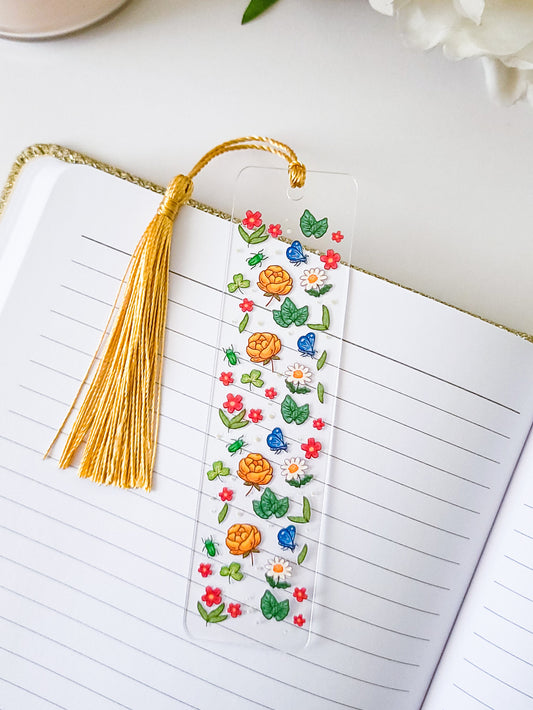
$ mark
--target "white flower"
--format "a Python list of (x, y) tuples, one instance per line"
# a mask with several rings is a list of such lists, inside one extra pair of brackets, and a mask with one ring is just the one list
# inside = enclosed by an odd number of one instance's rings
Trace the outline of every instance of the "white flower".
[(327, 275), (322, 269), (316, 268), (311, 268), (309, 269), (305, 269), (300, 277), (300, 284), (306, 291), (310, 290), (314, 288), (319, 288), (325, 283), (327, 279)]
[(417, 48), (426, 50), (441, 44), (446, 57), (454, 60), (472, 57), (483, 57), (487, 85), (492, 96), (507, 104), (511, 104), (522, 98), (527, 98), (533, 106), (533, 2), (529, 0), (370, 0), (370, 4), (377, 10), (386, 14), (398, 16), (401, 30), (410, 44)]
[(269, 560), (265, 567), (266, 571), (266, 575), (272, 579), (276, 583), (285, 581), (287, 577), (292, 577), (292, 568), (287, 561), (276, 556), (274, 559)]
[(284, 374), (286, 380), (296, 385), (306, 385), (311, 381), (312, 377), (311, 371), (306, 367), (300, 364), (296, 363), (292, 366), (289, 366)]
[(306, 471), (308, 467), (306, 464), (304, 459), (296, 457), (297, 458), (286, 459), (281, 466), (281, 474), (285, 477), (287, 481), (294, 480), (300, 480), (300, 475)]

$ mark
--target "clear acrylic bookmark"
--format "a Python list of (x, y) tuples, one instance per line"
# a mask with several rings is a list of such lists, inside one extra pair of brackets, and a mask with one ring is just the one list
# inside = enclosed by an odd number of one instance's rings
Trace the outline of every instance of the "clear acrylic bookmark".
[(286, 169), (245, 168), (238, 176), (226, 262), (227, 286), (222, 299), (208, 424), (199, 491), (184, 622), (192, 637), (226, 643), (260, 643), (285, 650), (305, 647), (321, 609), (314, 601), (320, 578), (320, 554), (327, 555), (327, 547), (320, 549), (329, 470), (335, 445), (335, 410), (349, 282), (357, 187), (351, 175), (308, 172), (304, 188), (289, 188)]

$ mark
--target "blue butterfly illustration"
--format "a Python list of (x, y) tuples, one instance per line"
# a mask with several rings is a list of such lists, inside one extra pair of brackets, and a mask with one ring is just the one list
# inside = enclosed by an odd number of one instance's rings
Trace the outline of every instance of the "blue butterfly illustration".
[(290, 262), (295, 265), (299, 265), (307, 262), (308, 256), (304, 254), (302, 246), (299, 241), (295, 240), (291, 244), (286, 251), (286, 255)]
[(281, 529), (278, 533), (277, 539), (279, 544), (282, 548), (282, 550), (289, 550), (294, 551), (296, 546), (295, 540), (296, 534), (296, 529), (294, 525), (290, 525), (286, 527)]
[(282, 431), (278, 426), (267, 436), (267, 443), (271, 450), (276, 453), (280, 453), (282, 451), (287, 451), (288, 445), (285, 443)]
[(298, 339), (297, 344), (299, 352), (304, 356), (308, 356), (313, 357), (316, 355), (315, 344), (315, 333), (309, 332)]

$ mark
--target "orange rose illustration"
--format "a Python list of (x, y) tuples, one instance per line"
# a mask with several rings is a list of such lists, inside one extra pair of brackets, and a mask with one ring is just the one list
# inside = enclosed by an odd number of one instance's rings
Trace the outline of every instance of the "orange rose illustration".
[[(258, 551), (257, 548), (261, 542), (261, 535), (259, 530), (253, 524), (234, 524), (228, 530), (226, 540), (226, 545), (232, 555), (242, 555), (244, 558)], [(253, 564), (253, 555), (252, 557)]]
[(288, 295), (292, 288), (292, 279), (287, 272), (280, 265), (273, 265), (268, 267), (259, 274), (259, 280), (257, 283), (258, 287), (265, 293), (265, 296), (272, 296), (267, 306), (273, 298), (280, 300), (280, 296)]
[(245, 483), (245, 485), (250, 486), (248, 493), (254, 488), (260, 491), (260, 486), (268, 484), (272, 480), (273, 471), (272, 467), (268, 460), (264, 458), (261, 454), (255, 453), (250, 453), (239, 462), (238, 475)]
[(275, 360), (279, 359), (278, 354), (281, 348), (281, 340), (274, 334), (266, 332), (252, 334), (249, 338), (246, 350), (252, 362), (266, 364)]

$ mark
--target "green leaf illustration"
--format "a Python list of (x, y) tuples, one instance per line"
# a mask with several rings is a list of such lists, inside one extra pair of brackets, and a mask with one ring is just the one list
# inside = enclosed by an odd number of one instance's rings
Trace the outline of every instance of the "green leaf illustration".
[(213, 610), (209, 612), (206, 619), (206, 623), (218, 623), (223, 621), (227, 618), (227, 614), (223, 614), (224, 609), (226, 604), (222, 603)]
[(290, 298), (286, 297), (282, 303), (279, 310), (273, 310), (273, 317), (275, 322), (282, 327), (286, 328), (293, 324), (299, 326), (304, 325), (307, 320), (309, 314), (307, 305), (300, 308), (298, 308)]
[(309, 418), (309, 405), (307, 404), (300, 406), (294, 401), (290, 395), (286, 395), (281, 405), (281, 413), (284, 420), (288, 423), (294, 422), (297, 424), (302, 424)]
[(302, 549), (297, 558), (298, 565), (301, 565), (304, 561), (306, 557), (308, 552), (308, 547), (305, 543)]
[(318, 324), (307, 324), (307, 327), (314, 330), (323, 331), (328, 330), (330, 326), (330, 318), (329, 309), (324, 305), (322, 305), (322, 323)]
[(229, 419), (227, 425), (228, 429), (238, 429), (242, 428), (246, 426), (250, 423), (249, 420), (244, 419), (247, 410), (243, 409), (236, 415)]
[(273, 515), (278, 518), (283, 517), (287, 513), (290, 503), (288, 497), (277, 498), (277, 497), (268, 487), (263, 493), (260, 500), (254, 500), (252, 504), (255, 514), (264, 519), (268, 519)]
[(274, 617), (277, 622), (281, 621), (286, 618), (289, 612), (289, 601), (290, 600), (286, 599), (281, 602), (278, 602), (278, 606), (274, 613)]
[(208, 613), (206, 609), (203, 606), (200, 601), (198, 601), (197, 606), (197, 608), (202, 618), (208, 623)]
[(207, 472), (207, 476), (209, 481), (213, 481), (217, 478), (229, 475), (230, 473), (230, 469), (224, 466), (222, 461), (215, 461), (212, 465), (212, 469)]
[(240, 571), (241, 563), (232, 562), (229, 566), (225, 566), (221, 567), (220, 571), (220, 575), (224, 577), (229, 577), (230, 580), (233, 579), (237, 581), (242, 581), (244, 574)]
[(238, 329), (240, 334), (241, 333), (245, 330), (249, 320), (249, 315), (250, 314), (246, 313), (239, 324)]
[(302, 394), (306, 394), (310, 392), (311, 391), (309, 388), (300, 386), (301, 385), (294, 385), (290, 380), (286, 380), (285, 382), (287, 387), (291, 393)]
[(319, 297), (325, 294), (332, 288), (332, 284), (325, 284), (325, 285), (319, 288), (314, 288), (307, 290), (308, 295), (310, 295), (314, 297)]
[(233, 275), (233, 281), (227, 286), (229, 293), (234, 293), (238, 290), (244, 289), (250, 287), (250, 282), (248, 279), (244, 279), (243, 273), (238, 273)]
[(318, 221), (316, 219), (309, 210), (306, 209), (300, 219), (300, 227), (303, 234), (308, 237), (314, 236), (316, 238), (320, 238), (327, 232), (328, 226), (328, 219), (324, 218)]
[(249, 373), (244, 373), (241, 377), (241, 382), (244, 384), (249, 384), (259, 388), (263, 386), (264, 382), (261, 377), (261, 371), (256, 369), (252, 369)]
[(319, 371), (324, 365), (326, 361), (327, 355), (327, 351), (324, 350), (321, 355), (317, 362), (317, 371)]
[(313, 478), (313, 474), (306, 474), (300, 479), (292, 479), (286, 482), (290, 485), (294, 487), (299, 488), (305, 485), (310, 482)]
[(324, 401), (324, 386), (320, 381), (317, 385), (317, 396), (320, 402), (323, 403)]
[(222, 408), (220, 409), (219, 410), (219, 416), (223, 424), (228, 428), (229, 428), (230, 422), (229, 418), (226, 414)]
[(311, 516), (311, 507), (308, 498), (304, 496), (303, 499), (303, 507), (302, 516), (288, 516), (288, 519), (292, 522), (297, 523), (301, 523), (301, 524), (310, 522)]
[(277, 0), (251, 0), (244, 13), (240, 24), (245, 24), (256, 18), (258, 16), (271, 6), (277, 2)]
[(261, 599), (260, 606), (264, 617), (268, 620), (273, 618), (281, 622), (289, 613), (289, 600), (284, 600), (279, 602), (270, 590), (266, 590)]
[(264, 224), (262, 226), (255, 230), (250, 236), (249, 244), (258, 244), (263, 242), (268, 239), (269, 236), (268, 233), (265, 233), (266, 228)]
[(289, 588), (291, 585), (289, 584), (291, 583), (279, 581), (281, 580), (276, 581), (270, 576), (267, 574), (265, 574), (265, 577), (268, 583), (272, 588), (285, 589)]
[(250, 243), (250, 236), (245, 230), (242, 226), (243, 225), (239, 224), (238, 229), (240, 235), (244, 241), (248, 244)]
[(219, 524), (223, 522), (226, 517), (228, 513), (228, 506), (227, 502), (226, 502), (221, 510), (218, 515), (218, 520)]

